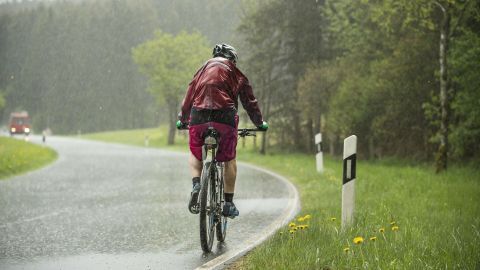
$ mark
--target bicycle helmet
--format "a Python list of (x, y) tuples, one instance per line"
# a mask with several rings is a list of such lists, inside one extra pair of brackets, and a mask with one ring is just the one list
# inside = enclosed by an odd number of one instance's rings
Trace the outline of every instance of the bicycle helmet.
[(236, 63), (238, 59), (237, 53), (235, 48), (227, 44), (221, 43), (223, 44), (216, 44), (214, 48), (212, 53), (214, 58), (215, 57), (220, 56), (228, 59)]

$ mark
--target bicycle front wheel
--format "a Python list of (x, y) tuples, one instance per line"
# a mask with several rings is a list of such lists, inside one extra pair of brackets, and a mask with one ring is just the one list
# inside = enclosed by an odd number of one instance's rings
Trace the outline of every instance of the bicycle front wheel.
[(214, 188), (215, 188), (214, 180), (215, 174), (215, 165), (210, 162), (206, 162), (202, 171), (200, 197), (200, 214), (199, 212), (200, 220), (200, 239), (202, 250), (205, 252), (210, 252), (213, 244), (215, 233), (215, 197), (214, 199), (215, 192)]

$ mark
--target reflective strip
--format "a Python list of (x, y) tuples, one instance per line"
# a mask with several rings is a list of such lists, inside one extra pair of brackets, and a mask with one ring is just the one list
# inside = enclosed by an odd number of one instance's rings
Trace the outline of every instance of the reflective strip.
[(344, 159), (343, 168), (343, 184), (345, 184), (356, 178), (356, 154), (354, 154)]

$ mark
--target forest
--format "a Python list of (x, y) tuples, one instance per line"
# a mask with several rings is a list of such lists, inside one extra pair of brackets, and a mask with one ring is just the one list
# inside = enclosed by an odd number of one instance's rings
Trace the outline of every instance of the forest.
[(240, 6), (233, 1), (224, 1), (124, 0), (94, 1), (88, 1), (18, 2), (8, 2), (0, 5), (0, 91), (4, 105), (2, 110), (0, 105), (0, 119), (6, 122), (11, 111), (26, 110), (31, 115), (35, 130), (40, 131), (48, 127), (56, 134), (71, 134), (120, 129), (151, 127), (167, 121), (163, 108), (147, 90), (148, 82), (139, 71), (131, 56), (132, 48), (154, 36), (154, 31), (158, 29), (175, 34), (183, 30), (199, 31), (211, 40), (221, 40), (230, 41), (230, 31), (217, 31), (211, 26), (220, 25), (231, 30), (237, 22), (230, 16), (213, 16), (213, 14), (226, 14), (230, 9)]
[[(171, 111), (178, 107), (191, 77), (206, 58), (188, 64), (192, 67), (180, 72), (173, 92), (167, 92), (172, 103), (166, 104), (166, 82), (174, 76), (158, 77), (144, 65), (156, 55), (145, 56), (157, 46), (181, 55), (185, 50), (174, 50), (160, 42), (177, 35), (196, 35), (196, 39), (185, 38), (185, 42), (200, 51), (222, 42), (231, 43), (239, 52), (239, 67), (248, 77), (271, 129), (266, 137), (259, 137), (259, 151), (264, 153), (278, 149), (303, 152), (315, 152), (314, 135), (320, 131), (323, 135), (323, 151), (339, 155), (344, 137), (354, 134), (359, 138), (359, 154), (365, 158), (397, 157), (412, 160), (436, 161), (437, 171), (447, 168), (447, 160), (462, 161), (478, 161), (480, 154), (480, 2), (471, 0), (370, 0), (238, 1), (203, 0), (199, 1), (149, 0), (87, 1), (55, 1), (46, 3), (14, 2), (0, 4), (0, 119), (7, 120), (10, 112), (16, 110), (29, 110), (37, 130), (47, 127), (60, 134), (150, 127), (172, 122)], [(248, 120), (242, 111), (242, 122), (247, 126)], [(160, 65), (166, 61), (155, 61)]]

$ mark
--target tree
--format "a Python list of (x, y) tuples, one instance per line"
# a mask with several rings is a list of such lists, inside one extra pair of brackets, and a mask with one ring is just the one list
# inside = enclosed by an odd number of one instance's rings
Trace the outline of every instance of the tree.
[[(319, 132), (323, 132), (322, 127), (327, 123), (322, 123), (322, 119), (325, 119), (329, 109), (330, 99), (339, 86), (339, 83), (342, 79), (343, 73), (338, 63), (334, 62), (326, 61), (321, 64), (313, 64), (307, 68), (305, 73), (299, 82), (297, 87), (297, 91), (299, 95), (298, 103), (297, 107), (301, 108), (302, 116), (303, 119), (307, 119), (307, 134), (310, 144), (309, 150), (314, 152), (314, 135)], [(329, 131), (328, 134), (330, 141), (333, 141), (334, 136), (333, 132)], [(332, 154), (334, 150), (333, 144), (330, 144), (331, 152)]]
[(440, 92), (440, 105), (441, 117), (439, 135), (440, 133), (440, 142), (436, 156), (436, 171), (439, 172), (447, 169), (449, 145), (448, 140), (449, 134), (450, 108), (452, 97), (450, 66), (447, 61), (449, 54), (450, 41), (462, 21), (462, 18), (469, 4), (469, 0), (466, 0), (463, 4), (453, 0), (439, 1), (434, 0), (433, 3), (440, 8), (442, 16), (439, 26), (440, 32), (439, 48)]
[[(246, 52), (246, 72), (253, 75), (250, 78), (259, 94), (259, 98), (265, 118), (272, 122), (272, 128), (268, 136), (277, 136), (283, 149), (290, 147), (300, 151), (306, 150), (310, 142), (298, 139), (304, 136), (302, 126), (307, 125), (301, 115), (301, 109), (296, 106), (298, 101), (297, 83), (301, 78), (308, 64), (317, 61), (323, 57), (326, 50), (323, 50), (322, 31), (324, 26), (320, 10), (323, 1), (305, 1), (295, 2), (284, 0), (275, 0), (258, 3), (251, 1), (244, 1), (244, 9), (246, 13), (239, 27), (244, 42), (242, 50)], [(265, 153), (266, 137), (263, 137), (260, 153)]]
[(469, 159), (480, 158), (480, 117), (480, 31), (480, 4), (478, 1), (468, 12), (465, 17), (465, 22), (460, 26), (456, 38), (452, 40), (450, 58), (452, 83), (455, 94), (452, 100), (452, 131), (450, 135), (451, 140), (452, 156), (455, 158), (467, 158)]
[(148, 90), (156, 99), (159, 105), (166, 105), (168, 110), (169, 129), (168, 144), (174, 144), (174, 138), (176, 129), (175, 122), (181, 99), (185, 92), (186, 88), (197, 68), (209, 57), (210, 51), (206, 38), (197, 32), (190, 34), (182, 31), (176, 36), (156, 30), (154, 38), (132, 49), (133, 58), (139, 67), (141, 72), (149, 77), (149, 86)]
[[(150, 0), (110, 1), (73, 3), (64, 1), (53, 4), (39, 3), (33, 8), (0, 17), (0, 84), (0, 88), (9, 90), (5, 95), (5, 112), (9, 112), (21, 107), (30, 113), (35, 130), (41, 130), (48, 126), (56, 133), (74, 133), (80, 130), (84, 132), (131, 128), (142, 128), (154, 125), (152, 109), (154, 104), (151, 97), (144, 89), (146, 84), (144, 78), (138, 71), (131, 57), (131, 48), (151, 37), (157, 23), (155, 9), (149, 4)], [(26, 1), (13, 4), (21, 7)]]

